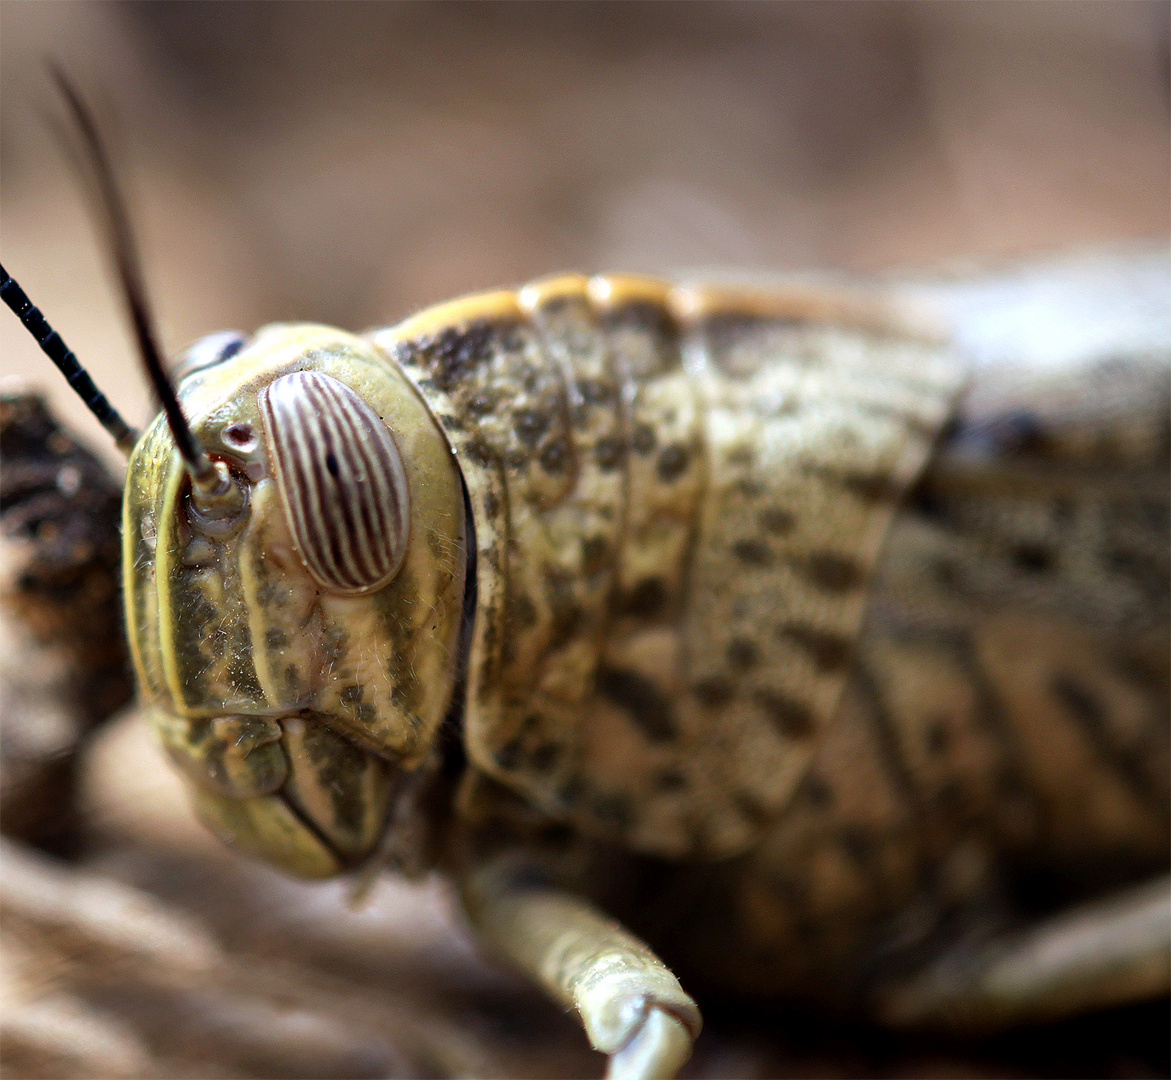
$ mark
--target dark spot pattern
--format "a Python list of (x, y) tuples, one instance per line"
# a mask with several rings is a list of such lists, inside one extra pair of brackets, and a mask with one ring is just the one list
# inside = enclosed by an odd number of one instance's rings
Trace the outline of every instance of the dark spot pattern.
[(491, 445), (484, 438), (477, 437), (469, 440), (464, 451), (473, 462), (483, 467), (491, 466), (495, 459), (495, 454)]
[(865, 867), (873, 860), (874, 844), (872, 838), (863, 830), (857, 826), (848, 825), (843, 828), (839, 836), (839, 841), (846, 854), (859, 866)]
[(889, 473), (848, 472), (838, 477), (838, 481), (842, 487), (863, 501), (872, 503), (893, 502), (901, 498), (902, 486)]
[(517, 409), (513, 414), (513, 424), (517, 439), (524, 445), (530, 448), (534, 448), (548, 429), (550, 424), (550, 418), (549, 414), (540, 410), (531, 408)]
[(762, 530), (775, 536), (780, 536), (788, 534), (795, 528), (796, 522), (795, 516), (789, 511), (780, 507), (770, 507), (761, 510), (758, 516), (758, 521)]
[(729, 665), (735, 670), (744, 671), (753, 667), (758, 662), (758, 650), (755, 644), (747, 639), (735, 638), (727, 645), (726, 654)]
[(813, 712), (807, 704), (791, 697), (778, 690), (762, 688), (753, 692), (752, 699), (764, 712), (768, 720), (779, 733), (788, 738), (795, 739), (806, 738), (812, 734), (815, 728)]
[(777, 634), (783, 640), (791, 641), (802, 649), (821, 671), (835, 671), (845, 666), (851, 658), (853, 650), (852, 642), (843, 636), (801, 623), (784, 623), (777, 628)]
[(1030, 574), (1039, 574), (1051, 570), (1054, 560), (1053, 552), (1042, 545), (1036, 544), (1023, 543), (1016, 546), (1011, 553), (1012, 562), (1018, 569)]
[(519, 740), (514, 738), (506, 742), (497, 748), (494, 756), (496, 764), (502, 769), (509, 771), (515, 769), (520, 762), (521, 756), (521, 748)]
[(832, 790), (822, 777), (815, 773), (811, 772), (801, 781), (800, 792), (809, 804), (816, 807), (829, 807), (833, 802), (833, 794)]
[(733, 543), (731, 549), (736, 558), (748, 565), (756, 567), (766, 567), (771, 565), (773, 561), (773, 553), (766, 543), (758, 539), (743, 539)]
[(626, 795), (615, 793), (597, 795), (593, 800), (592, 807), (594, 815), (600, 820), (606, 822), (623, 831), (629, 828), (635, 819), (630, 800)]
[(659, 614), (665, 607), (668, 598), (667, 587), (662, 578), (643, 578), (627, 593), (621, 604), (621, 609), (624, 614), (638, 617), (649, 618)]
[(713, 676), (699, 681), (693, 685), (692, 692), (701, 705), (710, 708), (719, 708), (732, 700), (735, 692), (731, 683), (725, 678), (718, 676)]
[(598, 440), (595, 446), (595, 460), (599, 469), (604, 472), (612, 471), (620, 467), (625, 458), (626, 449), (623, 440), (616, 436), (604, 436)]
[(562, 748), (558, 743), (546, 742), (537, 746), (532, 752), (529, 759), (533, 768), (540, 772), (548, 772), (555, 766), (561, 755)]
[(362, 702), (355, 705), (353, 709), (353, 713), (357, 722), (363, 726), (369, 726), (373, 724), (377, 717), (377, 710), (373, 704), (366, 702)]
[(812, 553), (795, 561), (795, 566), (812, 585), (826, 592), (837, 594), (848, 592), (859, 587), (864, 581), (864, 569), (855, 559), (835, 552), (822, 551)]
[(687, 786), (687, 778), (682, 772), (672, 769), (666, 769), (657, 773), (654, 778), (655, 785), (658, 789), (667, 792), (684, 790)]
[(657, 474), (664, 483), (670, 483), (676, 481), (687, 469), (690, 455), (688, 448), (679, 444), (672, 444), (663, 449), (659, 456), (656, 467)]
[(740, 815), (754, 827), (758, 829), (768, 824), (772, 816), (764, 806), (748, 791), (739, 791), (733, 794), (733, 803)]
[(535, 605), (528, 595), (521, 593), (509, 597), (509, 621), (516, 629), (523, 629), (533, 626), (537, 621), (537, 613)]
[(581, 542), (582, 571), (588, 575), (593, 575), (607, 568), (611, 562), (611, 546), (608, 540), (601, 536), (584, 537)]
[(611, 384), (595, 379), (580, 379), (577, 384), (579, 392), (586, 403), (592, 405), (599, 405), (604, 404), (612, 400), (614, 396), (614, 388)]
[(645, 423), (639, 423), (634, 426), (631, 439), (631, 445), (638, 454), (645, 455), (651, 452), (655, 447), (657, 442), (653, 427)]
[(454, 328), (445, 329), (432, 339), (418, 343), (417, 347), (424, 356), (434, 382), (440, 389), (450, 392), (469, 377), (475, 369), (491, 356), (491, 345), (495, 329), (483, 320), (477, 320), (462, 331)]
[(946, 718), (942, 716), (935, 716), (930, 718), (924, 729), (924, 742), (927, 749), (932, 755), (943, 755), (946, 751), (950, 742), (950, 733)]
[(558, 435), (549, 440), (541, 450), (539, 458), (542, 468), (551, 475), (557, 475), (563, 473), (569, 464), (570, 452), (567, 441), (564, 436)]
[(1070, 713), (1085, 727), (1096, 733), (1102, 732), (1106, 729), (1107, 711), (1100, 699), (1092, 692), (1068, 673), (1060, 672), (1052, 677), (1050, 684), (1052, 692), (1065, 708)]
[(665, 742), (677, 737), (677, 724), (671, 700), (654, 682), (634, 670), (600, 665), (596, 677), (598, 691), (627, 712), (634, 725), (652, 742)]

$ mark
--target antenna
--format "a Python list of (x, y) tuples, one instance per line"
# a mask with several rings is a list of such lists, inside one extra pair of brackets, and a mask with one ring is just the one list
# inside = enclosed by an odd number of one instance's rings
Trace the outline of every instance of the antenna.
[(229, 483), (225, 466), (217, 467), (206, 453), (187, 422), (164, 368), (148, 303), (143, 275), (128, 213), (105, 148), (92, 115), (76, 88), (59, 68), (50, 64), (50, 72), (68, 107), (81, 140), (85, 163), (90, 167), (124, 300), (127, 307), (140, 356), (163, 408), (178, 450), (192, 479), (194, 488), (206, 496), (218, 496), (225, 492)]
[(57, 332), (48, 323), (39, 309), (34, 306), (18, 283), (0, 266), (0, 297), (21, 321), (43, 351), (61, 371), (69, 384), (112, 437), (121, 452), (128, 455), (137, 441), (139, 433), (130, 427), (95, 384), (90, 376)]

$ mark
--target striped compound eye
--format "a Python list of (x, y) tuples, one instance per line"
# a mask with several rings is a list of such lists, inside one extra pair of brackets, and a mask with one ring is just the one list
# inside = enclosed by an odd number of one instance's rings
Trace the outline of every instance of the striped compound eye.
[(406, 475), (394, 439), (384, 422), (352, 389), (330, 376), (301, 370), (276, 379), (260, 395), (260, 405), (267, 427), (275, 474), (294, 541), (309, 572), (321, 587), (332, 593), (361, 593), (375, 590), (395, 576), (405, 556), (409, 523), (409, 499)]

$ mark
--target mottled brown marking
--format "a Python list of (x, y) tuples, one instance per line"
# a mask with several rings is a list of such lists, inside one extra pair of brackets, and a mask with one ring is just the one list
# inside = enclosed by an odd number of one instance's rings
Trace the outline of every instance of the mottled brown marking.
[(762, 530), (776, 536), (786, 535), (792, 531), (796, 524), (796, 519), (793, 513), (780, 507), (769, 507), (761, 510), (758, 516), (758, 521)]
[(546, 742), (535, 747), (529, 758), (531, 765), (539, 771), (548, 772), (553, 769), (561, 755), (562, 749), (558, 743)]
[(512, 770), (519, 764), (521, 757), (521, 748), (519, 740), (514, 738), (501, 745), (496, 751), (495, 756), (496, 765), (505, 770)]
[(469, 441), (465, 449), (467, 456), (475, 463), (484, 467), (490, 466), (495, 461), (495, 454), (491, 445), (484, 438), (476, 437)]
[(492, 340), (497, 329), (478, 319), (462, 331), (453, 328), (445, 329), (430, 340), (416, 343), (416, 347), (421, 353), (435, 383), (440, 389), (450, 392), (469, 377), (480, 364), (490, 357)]
[(835, 476), (831, 474), (826, 478), (836, 482), (852, 494), (865, 501), (877, 503), (898, 501), (902, 493), (902, 486), (896, 478), (887, 473), (846, 472)]
[(731, 798), (739, 814), (756, 828), (762, 828), (772, 819), (773, 815), (748, 791), (736, 791)]
[(622, 439), (616, 436), (604, 436), (597, 441), (595, 448), (595, 460), (599, 469), (604, 472), (612, 471), (620, 467), (625, 457), (626, 448)]
[(757, 539), (745, 539), (734, 542), (731, 549), (736, 558), (748, 565), (756, 567), (765, 567), (771, 565), (773, 561), (773, 553), (766, 543)]
[(510, 624), (517, 628), (529, 628), (537, 622), (537, 613), (536, 606), (528, 595), (522, 593), (510, 596), (508, 606), (508, 617)]
[(717, 708), (726, 704), (732, 700), (735, 692), (733, 685), (725, 678), (718, 676), (714, 676), (696, 682), (691, 690), (701, 705), (710, 708)]
[(815, 586), (829, 593), (844, 593), (859, 587), (863, 583), (865, 576), (862, 566), (851, 557), (832, 552), (824, 551), (812, 553), (802, 558), (794, 559), (794, 566)]
[(726, 654), (729, 664), (734, 670), (742, 671), (750, 669), (758, 662), (758, 650), (754, 642), (741, 638), (735, 638), (727, 645)]
[(532, 408), (525, 408), (514, 411), (513, 416), (514, 430), (519, 441), (530, 449), (535, 447), (550, 426), (551, 418), (547, 412)]
[(658, 475), (663, 482), (668, 483), (674, 482), (684, 473), (688, 466), (690, 453), (687, 447), (677, 444), (673, 444), (664, 448), (658, 459), (656, 469)]
[(612, 551), (610, 543), (605, 537), (597, 536), (583, 538), (581, 542), (582, 571), (588, 575), (593, 575), (607, 568), (612, 562)]
[(833, 793), (831, 788), (818, 774), (811, 772), (801, 781), (800, 792), (811, 805), (818, 807), (829, 807), (833, 801)]
[(777, 628), (777, 633), (780, 638), (793, 642), (809, 655), (817, 667), (824, 671), (838, 670), (848, 663), (853, 653), (853, 645), (850, 640), (837, 634), (821, 630), (815, 627), (796, 623), (784, 623)]
[(539, 459), (542, 467), (549, 474), (556, 475), (564, 472), (568, 465), (570, 458), (570, 449), (564, 436), (559, 435), (550, 439), (541, 450)]
[(620, 605), (623, 613), (631, 616), (649, 618), (659, 614), (665, 607), (668, 597), (667, 587), (662, 578), (643, 578), (626, 594)]
[(593, 812), (599, 820), (607, 822), (622, 831), (628, 829), (635, 819), (631, 801), (628, 796), (617, 793), (609, 793), (596, 795), (592, 801)]
[(593, 405), (602, 405), (612, 400), (615, 392), (611, 384), (599, 380), (586, 378), (579, 380), (577, 384), (579, 392), (586, 403)]
[(1045, 545), (1032, 543), (1023, 543), (1014, 547), (1009, 554), (1014, 565), (1019, 569), (1028, 574), (1040, 574), (1051, 570), (1055, 561), (1055, 553)]
[(813, 712), (807, 704), (791, 697), (778, 690), (761, 688), (753, 692), (752, 699), (765, 713), (770, 722), (778, 732), (788, 738), (797, 739), (806, 738), (812, 734), (815, 728)]
[(939, 756), (945, 753), (950, 742), (950, 734), (947, 719), (942, 716), (933, 716), (928, 721), (923, 731), (924, 743), (929, 753)]
[(633, 429), (631, 443), (634, 450), (641, 455), (645, 455), (651, 452), (655, 447), (657, 442), (654, 430), (651, 426), (645, 423), (637, 423)]
[(655, 775), (654, 782), (656, 787), (663, 791), (678, 791), (684, 789), (687, 785), (687, 778), (682, 772), (672, 769), (667, 769), (659, 772)]
[(868, 866), (872, 862), (874, 851), (874, 841), (860, 826), (846, 825), (842, 830), (839, 836), (839, 841), (843, 849), (856, 864), (862, 867)]
[(596, 682), (599, 692), (626, 711), (634, 725), (652, 742), (668, 741), (678, 736), (677, 725), (672, 701), (654, 682), (635, 670), (600, 665), (597, 672)]

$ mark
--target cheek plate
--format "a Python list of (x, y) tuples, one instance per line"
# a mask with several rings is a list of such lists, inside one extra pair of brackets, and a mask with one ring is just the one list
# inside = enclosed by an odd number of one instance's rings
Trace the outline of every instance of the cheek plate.
[(308, 571), (322, 588), (333, 593), (362, 593), (382, 586), (396, 574), (405, 556), (409, 526), (409, 491), (402, 461), (390, 431), (380, 417), (353, 390), (332, 376), (301, 370), (278, 378), (261, 392), (260, 399), (276, 479), (292, 535)]

